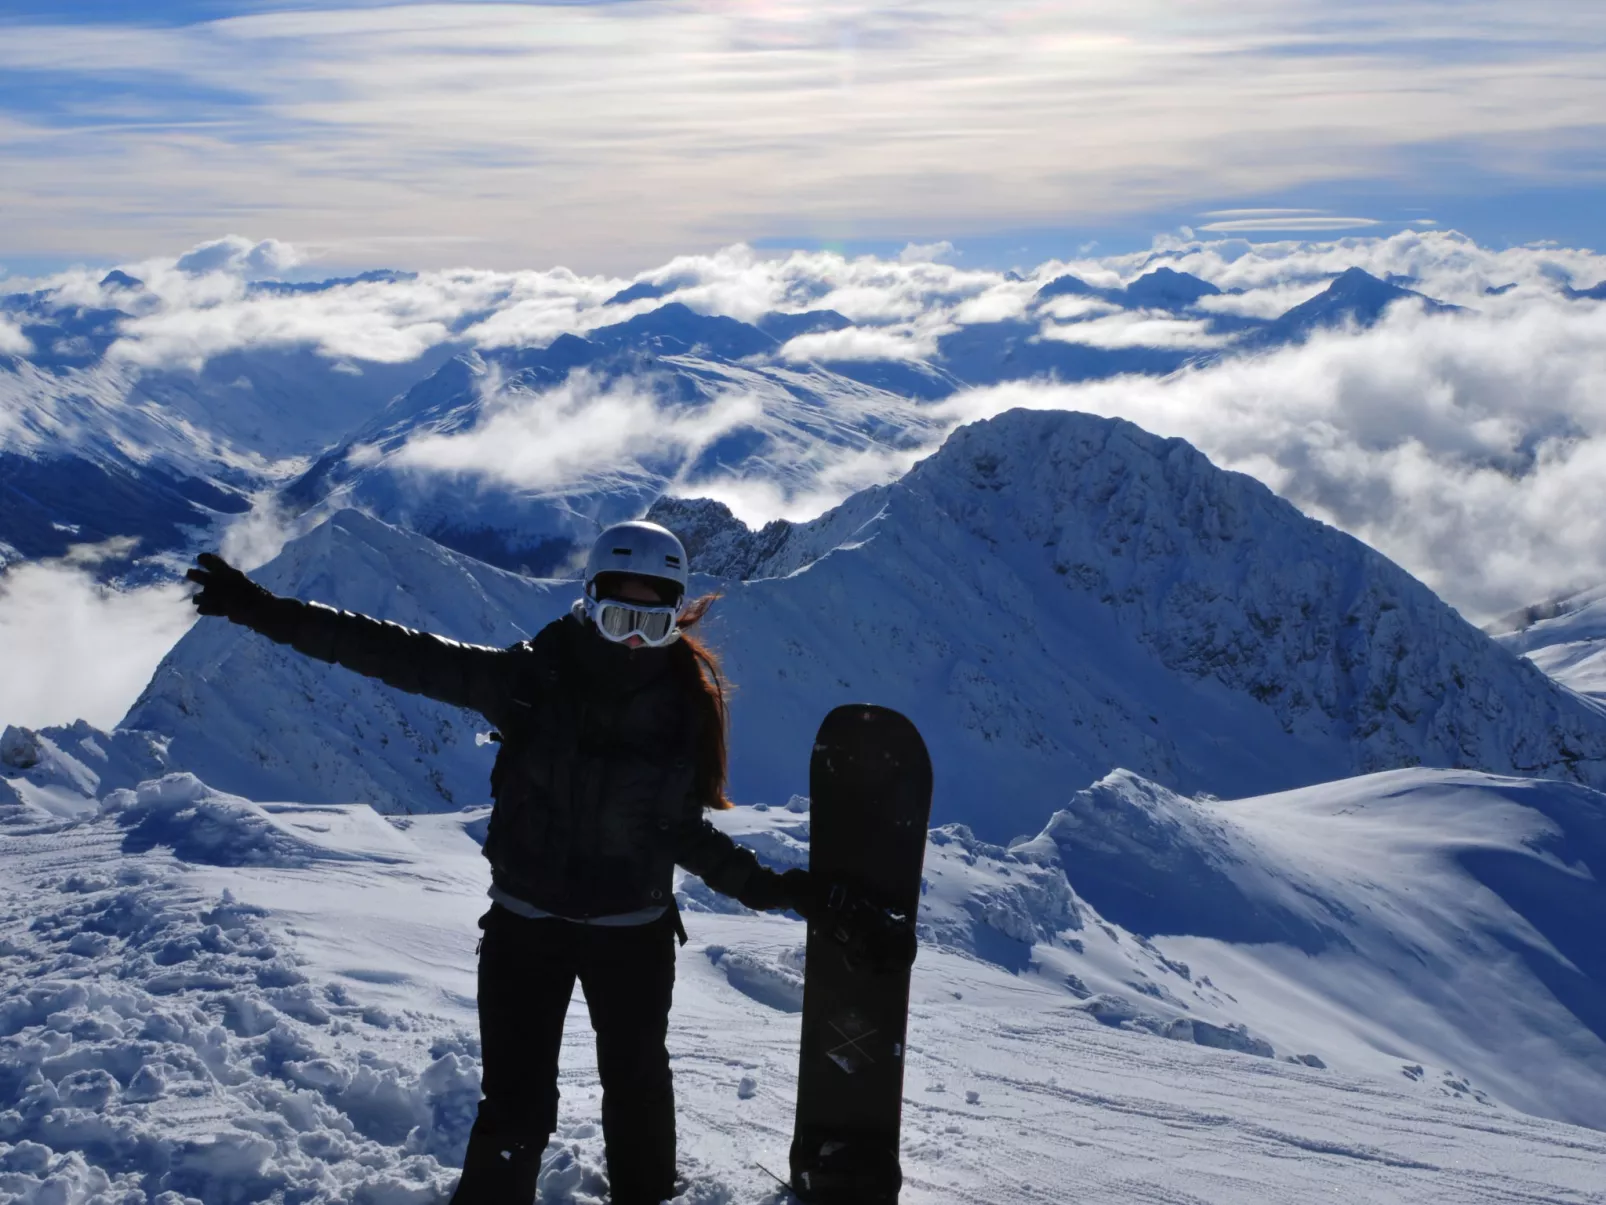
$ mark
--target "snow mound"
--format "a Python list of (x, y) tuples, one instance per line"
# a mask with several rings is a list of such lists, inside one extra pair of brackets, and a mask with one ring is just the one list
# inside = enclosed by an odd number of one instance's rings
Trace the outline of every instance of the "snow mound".
[[(159, 858), (117, 850), (119, 814), (57, 830), (95, 868), (63, 874), (3, 837), (9, 867), (31, 882), (36, 913), (24, 928), (12, 920), (0, 949), (0, 1192), (8, 1200), (45, 1203), (94, 1200), (241, 1203), (272, 1199), (339, 1202), (439, 1202), (451, 1186), (478, 1096), (477, 1044), (459, 1034), (442, 1033), (433, 1060), (418, 1072), (364, 1048), (363, 1035), (396, 1020), (373, 1015), (336, 984), (317, 985), (269, 928), (263, 911), (224, 895), (206, 900)], [(144, 792), (149, 807), (206, 800), (194, 780), (169, 779)], [(431, 1019), (414, 1015), (403, 1023), (428, 1027)]]
[(748, 951), (728, 949), (720, 945), (709, 945), (704, 951), (710, 961), (725, 977), (731, 986), (762, 1005), (782, 1012), (797, 1013), (802, 1012), (804, 980), (804, 948), (799, 946), (767, 958)]
[[(402, 837), (369, 809), (261, 804), (212, 790), (190, 773), (178, 773), (109, 794), (105, 804), (127, 831), (123, 848), (133, 854), (163, 845), (184, 861), (223, 866), (304, 866), (319, 859), (400, 861), (406, 848)], [(341, 829), (340, 840), (328, 839), (334, 829)]]
[(1226, 997), (1226, 1013), (1286, 1051), (1313, 1053), (1327, 1063), (1357, 1067), (1391, 1058), (1398, 1068), (1428, 1062), (1447, 1070), (1444, 1078), (1526, 1109), (1606, 1129), (1606, 937), (1593, 919), (1606, 914), (1606, 795), (1572, 784), (1445, 771), (1410, 770), (1384, 773), (1275, 795), (1227, 802), (1188, 799), (1123, 771), (1078, 794), (1037, 838), (1013, 850), (1058, 864), (1100, 921), (1164, 956), (1164, 964), (1182, 971), (1180, 992), (1155, 979), (1156, 992), (1191, 1005), (1188, 986)]
[(1234, 829), (1221, 818), (1222, 807), (1186, 798), (1130, 773), (1119, 770), (1075, 797), (1025, 850), (1052, 845), (1065, 872), (1104, 917), (1138, 934), (1184, 932), (1242, 944), (1285, 943), (1312, 955), (1346, 940), (1336, 925), (1348, 917), (1310, 906), (1320, 891), (1312, 881), (1271, 863), (1249, 835)]
[(114, 788), (130, 787), (145, 779), (159, 776), (171, 768), (165, 754), (165, 740), (152, 734), (120, 730), (107, 734), (80, 720), (71, 725), (34, 730), (10, 724), (0, 735), (0, 774), (14, 791), (41, 810), (63, 817), (89, 816), (99, 809), (98, 799)]

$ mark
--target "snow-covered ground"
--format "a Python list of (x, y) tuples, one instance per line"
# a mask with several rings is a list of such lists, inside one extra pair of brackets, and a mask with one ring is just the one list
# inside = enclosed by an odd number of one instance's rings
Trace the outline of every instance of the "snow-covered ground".
[[(567, 608), (577, 585), (502, 571), (442, 543), (511, 565), (557, 568), (597, 518), (647, 505), (687, 536), (700, 586), (725, 593), (708, 629), (734, 674), (732, 811), (717, 821), (778, 865), (807, 860), (807, 734), (830, 706), (865, 697), (907, 710), (931, 742), (938, 780), (914, 981), (905, 1124), (906, 1202), (1606, 1202), (1606, 593), (1589, 590), (1524, 614), (1493, 642), (1398, 566), (1180, 441), (1063, 407), (1100, 398), (1044, 384), (939, 403), (961, 385), (1167, 371), (1199, 350), (1094, 345), (1121, 325), (1209, 337), (1220, 368), (1276, 315), (1369, 325), (1411, 286), (1489, 316), (1421, 315), (1410, 298), (1363, 348), (1345, 332), (1310, 345), (1398, 366), (1409, 343), (1563, 326), (1593, 356), (1599, 298), (1556, 282), (1599, 278), (1594, 256), (1484, 256), (1457, 236), (1413, 236), (1222, 259), (1214, 245), (1010, 276), (825, 256), (701, 258), (642, 281), (388, 275), (311, 287), (232, 285), (214, 297), (113, 276), (0, 300), (30, 351), (0, 356), (0, 454), (12, 485), (0, 559), (48, 557), (119, 534), (100, 571), (191, 546), (207, 526), (316, 463), (281, 499), (310, 509), (262, 578), (270, 586), (480, 643), (511, 644)], [(209, 619), (174, 647), (119, 731), (78, 724), (0, 734), (0, 1200), (42, 1205), (441, 1203), (451, 1188), (478, 1092), (474, 969), (489, 751), (479, 718), (394, 692)], [(689, 879), (674, 1029), (686, 1205), (780, 1205), (795, 1072), (804, 931), (796, 918), (751, 915)], [(591, 1035), (579, 1008), (571, 1016), (561, 1124), (542, 1174), (545, 1205), (596, 1205), (606, 1194)], [(433, 288), (453, 295), (407, 339), (341, 347), (340, 323), (288, 324), (270, 338), (179, 339), (193, 319), (407, 301)], [(1219, 440), (1214, 452), (1285, 491), (1346, 461)], [(1465, 431), (1495, 427), (1464, 403), (1445, 465), (1462, 474)], [(1353, 532), (1370, 529), (1317, 489), (1303, 501)], [(1540, 450), (1558, 429), (1544, 403), (1525, 419)], [(732, 514), (816, 513), (751, 531)], [(234, 531), (280, 547), (265, 511)], [(1472, 394), (1510, 400), (1474, 358)], [(1401, 374), (1398, 398), (1449, 396)], [(1434, 533), (1429, 511), (1395, 504), (1377, 503)], [(1369, 493), (1352, 462), (1336, 498)], [(1290, 431), (1326, 428), (1296, 406)]]
[[(1503, 1090), (1565, 1079), (1564, 1047), (1577, 1057), (1573, 1106), (1561, 1094), (1543, 1111), (1585, 1113), (1606, 1097), (1600, 1038), (1535, 1004), (1534, 968), (1589, 950), (1557, 951), (1521, 898), (1477, 885), (1456, 858), (1472, 847), (1534, 861), (1580, 880), (1600, 864), (1599, 797), (1579, 787), (1416, 770), (1233, 805), (1183, 800), (1126, 774), (1078, 795), (1036, 840), (1004, 850), (953, 826), (933, 832), (912, 1007), (904, 1131), (905, 1202), (1523, 1202), (1606, 1202), (1606, 1134), (1517, 1111)], [(446, 1199), (477, 1095), (473, 952), (486, 877), (475, 841), (485, 810), (383, 818), (365, 806), (251, 803), (177, 774), (107, 796), (96, 811), (68, 820), (15, 798), (0, 815), (0, 1199), (33, 1203), (339, 1201), (418, 1205)], [(784, 1173), (795, 1073), (803, 925), (791, 918), (748, 914), (688, 880), (681, 895), (693, 941), (681, 952), (671, 1041), (680, 1111), (684, 1205), (778, 1204), (786, 1198), (762, 1168)], [(1210, 903), (1237, 889), (1245, 925), (1324, 918), (1331, 948), (1304, 951), (1254, 934), (1150, 938), (1103, 915), (1065, 877), (1081, 852), (1102, 848), (1125, 871), (1147, 864), (1151, 889), (1185, 877), (1208, 935)], [(585, 1205), (605, 1200), (596, 1074), (584, 1009), (576, 1005), (566, 1035), (560, 1125), (542, 1172), (543, 1203)], [(719, 822), (779, 865), (806, 858), (807, 800), (734, 810)], [(1449, 1042), (1477, 1012), (1511, 1039), (1473, 1072), (1476, 1042)], [(1487, 959), (1483, 941), (1526, 949), (1526, 957)], [(1367, 935), (1400, 943), (1393, 959)]]
[(1495, 628), (1495, 638), (1512, 652), (1519, 653), (1567, 687), (1585, 695), (1606, 699), (1606, 586), (1598, 586), (1537, 607)]

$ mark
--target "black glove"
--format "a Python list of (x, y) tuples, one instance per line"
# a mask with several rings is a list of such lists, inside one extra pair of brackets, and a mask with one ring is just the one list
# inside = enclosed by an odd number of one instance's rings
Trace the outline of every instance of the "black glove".
[(848, 884), (837, 882), (826, 887), (811, 919), (841, 946), (850, 966), (880, 973), (905, 969), (913, 964), (918, 946), (913, 920), (876, 905)]
[(202, 616), (220, 616), (237, 622), (264, 603), (274, 598), (273, 594), (213, 553), (202, 553), (197, 558), (197, 566), (186, 573), (186, 579), (202, 586), (190, 599)]
[(742, 890), (740, 901), (754, 910), (790, 909), (818, 926), (841, 947), (850, 965), (880, 973), (908, 968), (915, 959), (918, 945), (913, 922), (876, 905), (847, 883), (818, 880), (808, 871), (797, 867), (780, 874), (764, 868)]
[(796, 868), (779, 873), (760, 866), (739, 895), (740, 901), (747, 907), (760, 911), (788, 909), (796, 912), (807, 920), (814, 902), (814, 893), (811, 876), (807, 870)]

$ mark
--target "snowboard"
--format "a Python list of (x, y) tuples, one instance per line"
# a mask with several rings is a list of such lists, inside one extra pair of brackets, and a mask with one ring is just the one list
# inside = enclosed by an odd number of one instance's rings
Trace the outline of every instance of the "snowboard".
[[(838, 908), (817, 908), (809, 919), (795, 1128), (790, 1154), (791, 1188), (802, 1201), (824, 1205), (893, 1205), (903, 1182), (898, 1154), (910, 973), (907, 960), (879, 960), (847, 938), (849, 919)], [(816, 883), (843, 885), (833, 900), (857, 898), (914, 922), (918, 911), (933, 776), (925, 744), (912, 723), (896, 711), (868, 705), (847, 705), (831, 711), (818, 731), (810, 763), (810, 872)]]

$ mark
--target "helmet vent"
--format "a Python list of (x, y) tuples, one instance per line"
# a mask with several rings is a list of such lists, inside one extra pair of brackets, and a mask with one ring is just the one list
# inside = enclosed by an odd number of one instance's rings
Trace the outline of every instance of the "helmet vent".
[(681, 563), (680, 557), (670, 555), (665, 557), (665, 563), (669, 565), (678, 567)]
[(615, 547), (612, 551), (614, 555), (624, 556), (628, 556), (632, 554), (632, 550), (628, 548), (619, 548)]

